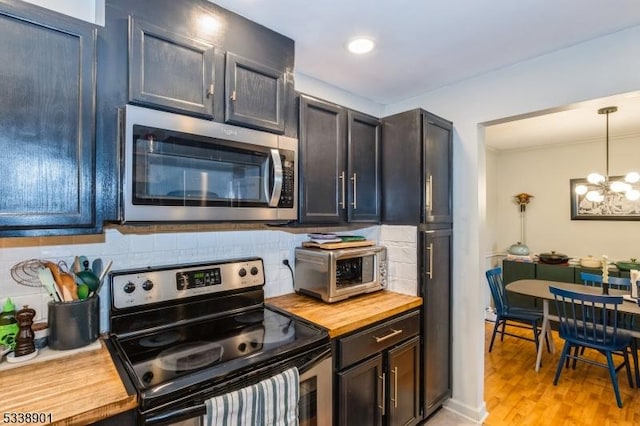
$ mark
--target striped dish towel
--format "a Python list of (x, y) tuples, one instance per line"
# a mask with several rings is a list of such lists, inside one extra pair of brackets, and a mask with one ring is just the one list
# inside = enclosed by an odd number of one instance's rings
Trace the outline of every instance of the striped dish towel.
[(294, 367), (275, 376), (248, 387), (209, 399), (205, 401), (206, 413), (203, 420), (206, 426), (298, 426), (299, 377), (298, 370)]

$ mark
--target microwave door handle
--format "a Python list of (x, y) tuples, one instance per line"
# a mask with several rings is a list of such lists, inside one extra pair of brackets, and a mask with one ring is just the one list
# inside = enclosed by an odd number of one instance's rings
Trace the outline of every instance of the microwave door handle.
[[(270, 149), (274, 173), (273, 187), (268, 204), (269, 207), (277, 207), (280, 199), (282, 189), (283, 181), (283, 173), (282, 164), (279, 153), (278, 149)], [(268, 180), (266, 184), (268, 185)]]

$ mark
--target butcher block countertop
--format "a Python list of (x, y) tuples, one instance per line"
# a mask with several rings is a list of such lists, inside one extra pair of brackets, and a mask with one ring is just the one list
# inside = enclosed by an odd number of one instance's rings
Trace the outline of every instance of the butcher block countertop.
[(334, 338), (412, 309), (422, 305), (422, 298), (384, 290), (350, 298), (339, 302), (331, 303), (326, 303), (318, 299), (295, 293), (270, 298), (265, 301), (268, 305), (275, 307), (307, 320), (328, 330), (330, 337)]
[(48, 423), (63, 425), (84, 425), (119, 414), (137, 407), (136, 396), (127, 393), (113, 362), (108, 350), (101, 341), (100, 347), (95, 350), (83, 352), (51, 360), (30, 363), (23, 366), (0, 371), (0, 412), (10, 423), (31, 424), (44, 424), (36, 421), (25, 419), (20, 423), (20, 417), (13, 421), (6, 415), (36, 413)]

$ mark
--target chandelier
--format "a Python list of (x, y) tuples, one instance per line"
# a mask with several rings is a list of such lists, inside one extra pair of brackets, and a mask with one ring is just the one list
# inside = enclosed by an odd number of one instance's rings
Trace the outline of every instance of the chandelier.
[(614, 106), (598, 109), (598, 114), (606, 114), (606, 173), (604, 176), (598, 173), (592, 173), (587, 176), (587, 184), (583, 184), (576, 186), (575, 191), (577, 194), (585, 197), (589, 201), (596, 204), (601, 204), (611, 207), (605, 210), (616, 210), (615, 206), (623, 203), (625, 199), (629, 201), (637, 201), (640, 197), (640, 192), (635, 185), (640, 181), (640, 174), (634, 171), (627, 173), (624, 179), (620, 178), (610, 179), (609, 172), (609, 114), (616, 112), (618, 108)]

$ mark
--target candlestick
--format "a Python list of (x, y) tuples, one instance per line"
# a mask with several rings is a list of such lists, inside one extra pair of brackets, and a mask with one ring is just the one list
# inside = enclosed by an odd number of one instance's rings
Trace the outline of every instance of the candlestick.
[(602, 293), (604, 294), (608, 294), (608, 258), (605, 254), (602, 257)]

